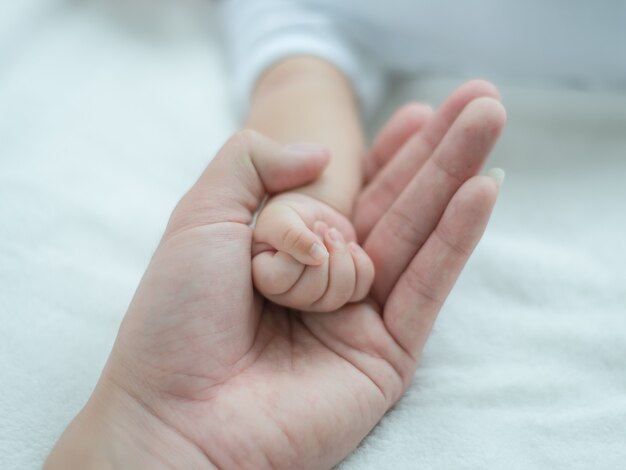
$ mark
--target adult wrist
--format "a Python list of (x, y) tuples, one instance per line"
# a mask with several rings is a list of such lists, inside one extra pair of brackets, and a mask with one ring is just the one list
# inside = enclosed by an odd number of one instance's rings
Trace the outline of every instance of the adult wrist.
[(210, 469), (216, 468), (202, 451), (190, 441), (162, 421), (130, 395), (105, 379), (101, 379), (93, 394), (85, 406), (69, 425), (54, 447), (44, 466), (44, 470), (52, 470), (73, 468), (92, 469), (147, 468), (158, 470), (179, 468)]

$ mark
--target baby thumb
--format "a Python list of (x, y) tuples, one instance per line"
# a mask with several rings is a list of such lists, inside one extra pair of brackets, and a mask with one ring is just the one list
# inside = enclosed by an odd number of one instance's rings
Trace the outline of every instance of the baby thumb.
[(275, 250), (287, 253), (301, 263), (316, 266), (322, 264), (328, 256), (328, 252), (323, 243), (306, 225), (298, 213), (288, 205), (280, 202), (276, 202), (268, 205), (260, 214), (256, 224), (254, 236), (256, 242), (266, 243), (272, 246)]

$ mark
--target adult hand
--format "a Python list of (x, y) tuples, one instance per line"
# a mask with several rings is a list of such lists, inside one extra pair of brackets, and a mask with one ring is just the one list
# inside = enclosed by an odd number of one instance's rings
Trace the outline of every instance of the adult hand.
[[(384, 278), (377, 277), (373, 300), (350, 304), (332, 313), (304, 313), (277, 307), (255, 294), (251, 279), (251, 229), (248, 225), (266, 193), (280, 192), (310, 181), (318, 176), (327, 159), (325, 150), (294, 151), (250, 132), (239, 133), (225, 145), (202, 176), (178, 205), (129, 308), (110, 357), (91, 399), (59, 440), (46, 465), (51, 468), (319, 468), (329, 468), (351, 452), (408, 387), (427, 331), (442, 301), (483, 230), (496, 197), (497, 183), (488, 177), (467, 178), (488, 153), (505, 121), (500, 103), (486, 98), (467, 105), (453, 95), (420, 134), (437, 123), (442, 139), (414, 177), (386, 209), (382, 204), (371, 210), (387, 214), (368, 231), (363, 208), (355, 220), (366, 236), (366, 247)], [(408, 205), (429, 188), (433, 193), (429, 199), (443, 215), (435, 221)], [(424, 229), (397, 233), (384, 227), (383, 220), (404, 213), (406, 224)], [(376, 185), (391, 165), (404, 160), (397, 154), (368, 187), (366, 194), (376, 194)], [(437, 188), (419, 179), (424, 171), (435, 172)], [(425, 233), (426, 241), (420, 245), (408, 233)]]
[(391, 334), (413, 354), (419, 354), (444, 301), (483, 232), (494, 204), (498, 187), (505, 176), (501, 169), (490, 171), (489, 177), (477, 175), (505, 125), (506, 115), (497, 89), (490, 82), (475, 80), (466, 83), (453, 92), (434, 113), (428, 106), (412, 103), (398, 110), (379, 134), (367, 159), (367, 184), (358, 198), (353, 220), (359, 240), (374, 263), (376, 275), (370, 296), (380, 305), (386, 307), (385, 323)]

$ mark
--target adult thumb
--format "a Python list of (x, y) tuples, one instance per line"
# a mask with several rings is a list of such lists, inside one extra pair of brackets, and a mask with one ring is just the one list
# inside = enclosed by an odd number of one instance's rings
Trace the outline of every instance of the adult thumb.
[(249, 224), (266, 195), (293, 189), (316, 180), (320, 176), (330, 157), (329, 150), (322, 146), (310, 144), (296, 144), (282, 145), (255, 131), (243, 130), (232, 136), (220, 150), (197, 181), (181, 200), (172, 215), (165, 234), (177, 232), (186, 228), (225, 222)]

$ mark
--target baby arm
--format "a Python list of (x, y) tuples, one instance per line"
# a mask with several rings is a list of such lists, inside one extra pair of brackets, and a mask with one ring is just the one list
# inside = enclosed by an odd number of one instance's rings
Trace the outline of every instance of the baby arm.
[(257, 289), (270, 300), (289, 307), (317, 311), (331, 311), (350, 301), (360, 300), (366, 295), (373, 280), (374, 272), (370, 259), (356, 243), (356, 236), (349, 220), (362, 180), (362, 157), (364, 150), (364, 140), (358, 109), (352, 89), (343, 74), (328, 62), (310, 57), (295, 57), (278, 63), (267, 71), (260, 79), (253, 95), (247, 126), (284, 143), (308, 142), (321, 145), (330, 151), (330, 161), (323, 175), (314, 183), (292, 192), (281, 194), (269, 200), (259, 215), (254, 234), (253, 278)]

